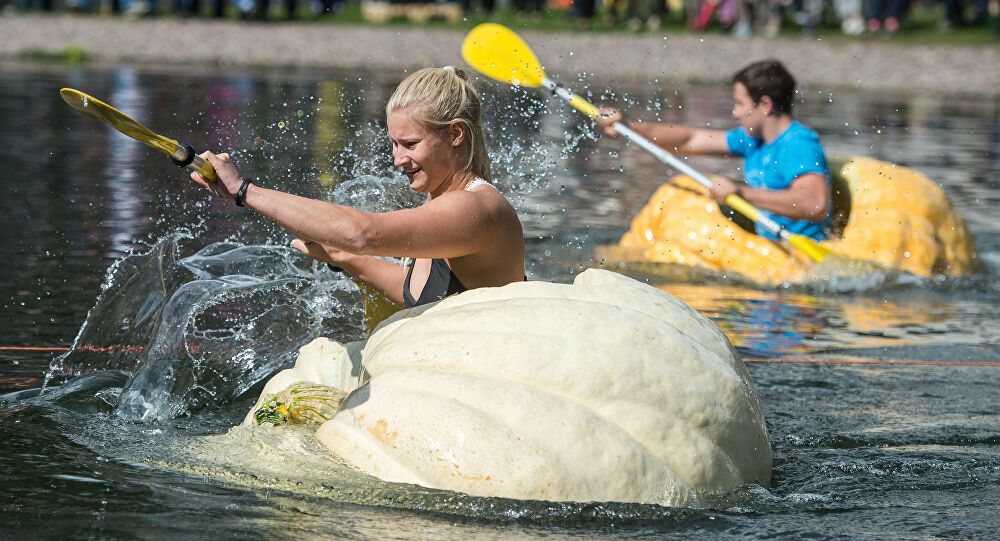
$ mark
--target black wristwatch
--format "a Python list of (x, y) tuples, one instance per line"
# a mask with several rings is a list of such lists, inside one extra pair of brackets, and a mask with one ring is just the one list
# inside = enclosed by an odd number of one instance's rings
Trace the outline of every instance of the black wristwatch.
[(234, 197), (235, 204), (240, 207), (244, 207), (244, 203), (247, 193), (248, 189), (252, 182), (250, 179), (245, 179), (236, 193)]

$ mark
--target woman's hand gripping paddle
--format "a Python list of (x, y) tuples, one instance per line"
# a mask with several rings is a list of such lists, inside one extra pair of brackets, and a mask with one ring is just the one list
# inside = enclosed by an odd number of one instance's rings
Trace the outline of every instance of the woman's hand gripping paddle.
[[(517, 86), (546, 88), (565, 100), (576, 109), (593, 118), (599, 115), (599, 109), (585, 99), (548, 78), (533, 52), (517, 34), (502, 25), (494, 23), (482, 23), (469, 32), (462, 45), (462, 55), (469, 64), (488, 77)], [(726, 197), (724, 203), (786, 241), (813, 261), (820, 261), (833, 253), (811, 238), (789, 232), (738, 195), (732, 194)], [(661, 161), (686, 174), (708, 188), (714, 185), (712, 181), (664, 149), (656, 145), (623, 123), (617, 123), (612, 126), (617, 132), (651, 153)]]
[(64, 88), (60, 90), (60, 95), (65, 102), (80, 113), (108, 124), (120, 132), (170, 156), (173, 162), (179, 166), (189, 168), (199, 172), (203, 177), (214, 183), (217, 179), (216, 173), (210, 164), (197, 155), (191, 147), (153, 132), (108, 104), (75, 89)]

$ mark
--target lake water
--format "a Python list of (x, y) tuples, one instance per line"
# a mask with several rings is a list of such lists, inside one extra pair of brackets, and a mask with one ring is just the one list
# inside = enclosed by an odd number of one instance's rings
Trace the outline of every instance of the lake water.
[[(418, 203), (392, 171), (383, 126), (384, 103), (401, 74), (278, 70), (75, 68), (0, 63), (0, 158), (4, 164), (0, 256), (8, 260), (0, 299), (6, 314), (0, 333), (0, 538), (395, 538), (593, 537), (658, 538), (965, 539), (996, 537), (1000, 483), (1000, 217), (1000, 104), (995, 98), (883, 93), (804, 87), (798, 115), (821, 134), (830, 156), (862, 154), (914, 167), (941, 184), (972, 229), (985, 270), (961, 279), (898, 279), (842, 292), (789, 288), (757, 289), (711, 284), (695, 274), (650, 280), (715, 320), (747, 359), (761, 396), (775, 457), (773, 486), (744, 486), (699, 510), (609, 503), (567, 504), (476, 498), (439, 491), (387, 484), (333, 466), (305, 434), (292, 434), (295, 442), (237, 441), (223, 434), (249, 410), (266, 375), (291, 361), (296, 347), (321, 334), (344, 342), (362, 337), (358, 293), (351, 283), (286, 250), (288, 235), (247, 212), (210, 198), (165, 158), (68, 108), (57, 96), (60, 86), (76, 87), (103, 99), (155, 130), (201, 147), (234, 152), (243, 172), (265, 185), (381, 211)], [(543, 95), (483, 83), (496, 175), (525, 222), (529, 279), (565, 282), (594, 263), (594, 248), (614, 242), (669, 171), (639, 150), (596, 138), (586, 120)], [(729, 128), (729, 89), (658, 82), (627, 89), (587, 77), (573, 84), (610, 103), (628, 103), (637, 116)], [(900, 362), (852, 365), (816, 363), (836, 356)], [(695, 160), (706, 171), (735, 172), (735, 161)]]

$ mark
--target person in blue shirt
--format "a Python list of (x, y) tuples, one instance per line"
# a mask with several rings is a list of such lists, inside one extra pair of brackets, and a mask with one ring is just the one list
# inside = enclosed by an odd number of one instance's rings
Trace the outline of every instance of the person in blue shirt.
[[(824, 152), (817, 134), (795, 119), (792, 114), (796, 83), (792, 76), (778, 60), (764, 60), (749, 65), (737, 72), (733, 79), (733, 117), (741, 126), (728, 131), (694, 128), (674, 124), (633, 122), (627, 125), (665, 149), (680, 156), (713, 154), (738, 156), (744, 159), (744, 184), (718, 177), (710, 192), (720, 203), (731, 193), (738, 194), (791, 232), (822, 240), (826, 238), (832, 215), (831, 178)], [(624, 121), (622, 113), (612, 108), (602, 108), (597, 121), (607, 135), (618, 137), (611, 125)], [(756, 229), (757, 234), (772, 239), (776, 237), (758, 225)]]

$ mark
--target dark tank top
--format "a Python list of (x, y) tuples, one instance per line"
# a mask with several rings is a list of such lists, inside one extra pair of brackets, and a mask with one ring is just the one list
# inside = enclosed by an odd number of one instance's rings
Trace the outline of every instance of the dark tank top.
[(408, 264), (403, 286), (403, 308), (410, 308), (440, 300), (448, 296), (466, 291), (467, 289), (452, 271), (444, 259), (432, 259), (430, 271), (427, 281), (417, 299), (413, 298), (410, 292), (411, 278), (416, 259), (411, 259)]

